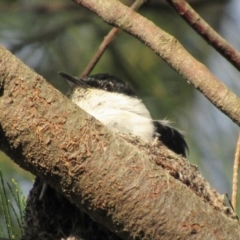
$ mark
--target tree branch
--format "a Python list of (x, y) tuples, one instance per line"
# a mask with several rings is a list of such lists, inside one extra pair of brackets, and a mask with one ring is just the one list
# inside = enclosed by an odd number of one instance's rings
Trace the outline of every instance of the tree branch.
[[(115, 27), (114, 26), (104, 38), (98, 49), (86, 67), (83, 71), (80, 76), (80, 78), (82, 78), (90, 74), (90, 73), (93, 69), (102, 56), (105, 51), (110, 44), (114, 39), (117, 34), (119, 33), (119, 29)], [(135, 0), (133, 4), (129, 7), (131, 8), (129, 9), (136, 10), (141, 7), (142, 3), (143, 5), (145, 1), (143, 0)]]
[(230, 235), (234, 240), (240, 237), (240, 229), (234, 213), (225, 204), (222, 196), (211, 189), (209, 185), (200, 175), (197, 168), (162, 146), (154, 146), (126, 136), (122, 138), (111, 132), (92, 117), (88, 115), (71, 102), (58, 91), (18, 60), (2, 47), (0, 47), (0, 148), (20, 166), (45, 180), (56, 190), (77, 206), (81, 210), (123, 239), (177, 239), (188, 239), (195, 233), (194, 239), (227, 239)]
[(177, 40), (151, 22), (122, 4), (118, 1), (112, 0), (113, 1), (101, 0), (96, 1), (94, 0), (73, 0), (77, 3), (80, 4), (99, 15), (105, 22), (120, 28), (134, 36), (145, 44), (166, 62), (175, 70), (187, 80), (187, 82), (193, 84), (195, 88), (202, 92), (217, 108), (231, 118), (236, 123), (240, 126), (240, 99), (233, 93), (208, 70), (203, 64), (199, 62), (190, 55)]
[(206, 22), (197, 14), (185, 0), (166, 0), (187, 23), (192, 26), (195, 31), (199, 33), (199, 35), (203, 37), (207, 42), (211, 44), (215, 49), (217, 51), (222, 55), (230, 62), (239, 70), (240, 70), (240, 54), (232, 45), (217, 33), (214, 29), (210, 27), (208, 23)]

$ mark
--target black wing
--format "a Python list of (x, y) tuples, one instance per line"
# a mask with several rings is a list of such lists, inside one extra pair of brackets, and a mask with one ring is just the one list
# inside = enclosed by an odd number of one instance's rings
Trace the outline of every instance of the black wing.
[(186, 152), (188, 151), (188, 147), (183, 135), (183, 134), (176, 129), (172, 127), (164, 122), (160, 121), (153, 121), (155, 128), (156, 132), (156, 136), (154, 137), (158, 137), (161, 142), (167, 147), (173, 151), (178, 154), (180, 154), (185, 157), (186, 157)]

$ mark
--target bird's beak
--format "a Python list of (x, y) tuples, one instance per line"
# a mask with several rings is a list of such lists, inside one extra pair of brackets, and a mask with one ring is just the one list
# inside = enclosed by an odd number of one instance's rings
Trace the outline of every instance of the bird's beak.
[(77, 86), (84, 87), (82, 88), (87, 88), (88, 86), (85, 82), (80, 79), (79, 79), (68, 74), (63, 72), (59, 72), (60, 76), (66, 81), (69, 86), (70, 89), (74, 89)]

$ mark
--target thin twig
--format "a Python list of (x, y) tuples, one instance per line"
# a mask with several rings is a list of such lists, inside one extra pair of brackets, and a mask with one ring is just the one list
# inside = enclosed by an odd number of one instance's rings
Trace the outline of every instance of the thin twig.
[(183, 18), (186, 22), (190, 24), (201, 36), (223, 56), (230, 62), (239, 70), (240, 70), (240, 52), (239, 52), (222, 37), (212, 28), (209, 25), (209, 24), (202, 19), (197, 12), (194, 11), (188, 3), (184, 0), (166, 0)]
[[(80, 78), (82, 78), (90, 74), (90, 73), (93, 69), (103, 54), (106, 49), (109, 45), (114, 39), (117, 34), (119, 33), (120, 29), (115, 27), (110, 30), (110, 31), (104, 38), (97, 51), (92, 58), (87, 66), (82, 73), (81, 72)], [(146, 1), (147, 0), (136, 0), (130, 7), (130, 9), (135, 10), (139, 9)]]
[(235, 156), (234, 164), (233, 169), (233, 175), (232, 192), (232, 204), (235, 211), (236, 209), (237, 197), (238, 181), (238, 169), (239, 165), (240, 149), (240, 134), (239, 134)]

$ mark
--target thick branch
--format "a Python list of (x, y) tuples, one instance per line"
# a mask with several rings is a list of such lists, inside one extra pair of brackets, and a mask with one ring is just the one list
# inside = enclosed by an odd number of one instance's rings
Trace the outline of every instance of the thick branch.
[(123, 29), (125, 31), (136, 37), (150, 48), (190, 83), (191, 83), (200, 91), (220, 110), (232, 119), (236, 123), (240, 126), (240, 99), (233, 93), (209, 71), (206, 67), (191, 56), (177, 40), (161, 29), (152, 22), (146, 19), (137, 13), (131, 10), (118, 1), (114, 0), (109, 1), (107, 0), (74, 0), (75, 2), (84, 6), (97, 14), (105, 21), (110, 24)]
[(221, 196), (211, 189), (207, 183), (199, 176), (196, 168), (163, 147), (157, 148), (148, 144), (144, 144), (137, 140), (132, 139), (128, 142), (112, 133), (90, 116), (84, 112), (44, 81), (42, 77), (36, 74), (7, 51), (0, 47), (0, 58), (0, 148), (23, 168), (44, 179), (55, 189), (73, 203), (107, 228), (114, 232), (123, 239), (190, 239), (192, 234), (196, 234), (194, 239), (230, 239), (238, 239), (240, 235), (238, 222), (232, 218), (231, 210), (225, 206)]
[(239, 52), (226, 40), (217, 33), (214, 29), (197, 14), (185, 0), (167, 0), (168, 3), (185, 19), (187, 23), (191, 25), (195, 31), (199, 33), (202, 37), (214, 47), (216, 51), (217, 51), (221, 54), (239, 70), (240, 70), (240, 52)]

